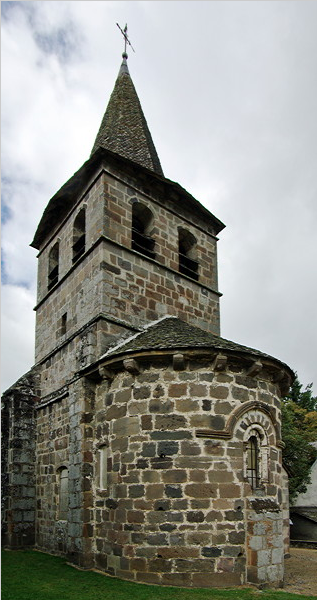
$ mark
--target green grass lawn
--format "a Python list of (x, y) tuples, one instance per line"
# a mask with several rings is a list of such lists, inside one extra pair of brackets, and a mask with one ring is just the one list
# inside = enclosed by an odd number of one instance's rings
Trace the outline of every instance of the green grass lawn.
[(268, 590), (260, 591), (252, 588), (210, 589), (193, 589), (145, 585), (127, 582), (90, 571), (80, 571), (66, 564), (64, 559), (33, 551), (3, 551), (2, 556), (2, 600), (167, 600), (222, 600), (227, 599), (260, 600), (317, 600), (314, 596), (291, 594), (281, 591)]

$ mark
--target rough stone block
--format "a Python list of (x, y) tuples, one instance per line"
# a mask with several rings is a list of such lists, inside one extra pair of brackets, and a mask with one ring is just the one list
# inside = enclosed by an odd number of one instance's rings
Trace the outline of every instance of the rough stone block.
[(118, 436), (122, 436), (122, 437), (126, 436), (137, 435), (140, 429), (139, 424), (139, 418), (131, 416), (129, 417), (124, 417), (120, 418), (113, 423), (113, 432)]
[(174, 406), (172, 402), (162, 400), (154, 399), (150, 401), (149, 406), (149, 411), (152, 413), (161, 413), (159, 414), (170, 413), (174, 408)]
[(188, 398), (184, 399), (179, 399), (175, 401), (175, 406), (177, 411), (182, 412), (196, 412), (200, 410), (199, 403), (197, 400), (193, 400)]
[(156, 428), (164, 431), (167, 430), (175, 430), (179, 428), (187, 428), (187, 423), (185, 417), (181, 415), (173, 414), (168, 415), (160, 415), (156, 416), (155, 420)]
[(133, 389), (133, 396), (135, 400), (141, 399), (145, 399), (150, 398), (151, 393), (151, 389), (150, 386), (143, 385), (145, 386), (136, 387), (136, 385)]
[(150, 430), (153, 428), (152, 419), (151, 415), (142, 415), (141, 420), (141, 424), (142, 430)]
[(169, 385), (168, 394), (169, 398), (179, 398), (187, 395), (187, 384), (185, 383), (174, 383)]
[(190, 560), (182, 559), (175, 559), (175, 567), (178, 572), (190, 572), (195, 573), (193, 572), (209, 573), (214, 571), (214, 560), (206, 559), (198, 559), (194, 561)]
[(125, 416), (127, 412), (127, 407), (126, 405), (120, 406), (112, 405), (106, 412), (106, 420), (118, 419)]
[(155, 558), (149, 561), (148, 567), (150, 572), (156, 572), (163, 573), (170, 572), (172, 568), (172, 564), (170, 560), (166, 560), (158, 554), (158, 558)]
[(151, 434), (151, 439), (156, 440), (179, 440), (190, 439), (193, 437), (193, 433), (190, 431), (153, 431)]
[(172, 455), (177, 454), (179, 449), (179, 445), (177, 442), (169, 440), (165, 440), (167, 441), (162, 441), (158, 443), (158, 448), (157, 453), (160, 458), (163, 455)]
[(136, 581), (151, 584), (159, 584), (161, 581), (160, 573), (146, 572), (137, 572), (136, 575)]
[(196, 498), (212, 498), (216, 497), (216, 486), (212, 485), (213, 484), (201, 483), (196, 483), (194, 484), (190, 484), (186, 485), (185, 490), (185, 492), (188, 496)]
[(201, 454), (201, 450), (200, 446), (196, 443), (192, 441), (185, 441), (187, 442), (182, 442), (181, 447), (181, 451), (182, 455), (187, 456), (185, 455), (192, 456), (193, 456)]
[(189, 393), (190, 397), (203, 397), (207, 395), (207, 386), (203, 384), (198, 384), (194, 383), (189, 385)]
[(196, 522), (194, 523), (203, 522), (204, 520), (204, 513), (201, 511), (188, 511), (187, 514), (187, 518), (188, 522)]
[(222, 553), (222, 549), (218, 547), (203, 547), (201, 550), (201, 552), (204, 557), (219, 557)]
[(143, 414), (147, 412), (147, 402), (145, 401), (137, 401), (129, 403), (128, 409), (129, 415), (145, 415)]
[(147, 569), (147, 561), (144, 559), (146, 558), (134, 558), (130, 560), (130, 566), (131, 570), (142, 571), (146, 571)]
[(166, 545), (167, 543), (167, 535), (164, 533), (157, 533), (155, 534), (150, 534), (146, 536), (146, 540), (149, 545), (155, 546), (159, 546)]
[(180, 498), (184, 495), (183, 494), (181, 486), (177, 485), (165, 485), (165, 495), (169, 498)]
[(128, 494), (129, 492), (129, 497), (134, 498), (139, 498), (144, 496), (144, 485), (130, 485), (129, 487)]
[(171, 470), (167, 471), (162, 474), (162, 478), (164, 483), (182, 483), (187, 481), (187, 475), (185, 470), (181, 470), (175, 469), (176, 470)]
[(150, 484), (146, 486), (145, 495), (147, 499), (152, 499), (163, 498), (164, 488), (163, 484)]
[(191, 574), (187, 573), (163, 573), (162, 575), (162, 579), (161, 583), (166, 586), (189, 587), (191, 584)]
[(192, 581), (194, 587), (209, 587), (222, 588), (241, 585), (241, 575), (234, 573), (193, 573)]
[(143, 523), (144, 521), (144, 513), (140, 511), (135, 511), (131, 510), (127, 512), (127, 519), (129, 523)]
[(252, 536), (248, 541), (248, 546), (253, 550), (262, 550), (263, 546), (263, 537), (261, 536)]

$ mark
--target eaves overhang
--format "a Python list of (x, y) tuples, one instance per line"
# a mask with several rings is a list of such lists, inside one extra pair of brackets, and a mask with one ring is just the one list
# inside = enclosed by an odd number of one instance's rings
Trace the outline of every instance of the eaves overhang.
[(133, 359), (142, 363), (155, 363), (167, 359), (172, 359), (177, 355), (182, 356), (184, 364), (191, 360), (209, 362), (211, 370), (216, 371), (239, 367), (250, 377), (261, 377), (261, 373), (267, 373), (271, 381), (279, 385), (282, 395), (286, 394), (295, 376), (292, 370), (283, 362), (269, 355), (201, 330), (182, 321), (176, 317), (167, 316), (145, 327), (143, 331), (124, 339), (115, 346), (111, 348), (95, 362), (81, 371), (81, 375), (96, 377), (101, 369), (115, 373), (125, 368), (125, 361)]
[(99, 148), (82, 166), (57, 192), (50, 200), (44, 211), (33, 240), (29, 246), (39, 249), (48, 237), (67, 215), (75, 205), (81, 195), (100, 167), (104, 166), (123, 171), (125, 177), (129, 179), (131, 184), (137, 179), (137, 183), (152, 194), (154, 189), (158, 197), (164, 202), (164, 197), (174, 202), (176, 209), (179, 202), (186, 202), (186, 208), (212, 224), (215, 235), (224, 229), (225, 225), (188, 192), (178, 184), (132, 161), (104, 148)]

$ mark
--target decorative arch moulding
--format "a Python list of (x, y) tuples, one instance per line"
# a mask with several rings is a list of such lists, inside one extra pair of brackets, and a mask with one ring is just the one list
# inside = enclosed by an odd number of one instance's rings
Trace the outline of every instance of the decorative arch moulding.
[(280, 435), (274, 424), (276, 420), (274, 409), (262, 402), (256, 401), (250, 401), (244, 403), (233, 411), (228, 420), (226, 427), (222, 430), (196, 430), (196, 437), (213, 438), (228, 439), (232, 438), (236, 424), (243, 415), (253, 410), (259, 411), (267, 415), (271, 421), (276, 434), (277, 445), (279, 446), (281, 443)]

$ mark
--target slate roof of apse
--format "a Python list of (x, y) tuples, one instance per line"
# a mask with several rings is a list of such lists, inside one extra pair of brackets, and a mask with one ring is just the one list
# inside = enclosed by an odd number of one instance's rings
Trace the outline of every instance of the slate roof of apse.
[(163, 176), (163, 173), (157, 153), (138, 97), (127, 66), (126, 58), (124, 57), (116, 82), (99, 129), (91, 154), (92, 154), (100, 147), (108, 149), (134, 161), (143, 166)]
[(78, 198), (97, 172), (98, 168), (104, 163), (123, 171), (126, 178), (130, 179), (132, 186), (136, 178), (138, 181), (138, 187), (143, 186), (151, 193), (157, 188), (163, 203), (165, 198), (174, 199), (176, 209), (178, 201), (186, 204), (189, 210), (202, 216), (207, 222), (212, 220), (216, 235), (226, 226), (179, 184), (143, 166), (128, 158), (124, 157), (113, 151), (100, 147), (91, 156), (56, 193), (50, 200), (45, 209), (31, 245), (38, 250), (46, 238), (54, 229), (56, 225), (62, 221), (77, 202)]
[(109, 349), (101, 358), (104, 359), (128, 353), (132, 353), (144, 351), (159, 350), (195, 349), (200, 348), (213, 349), (221, 351), (229, 351), (252, 355), (259, 358), (274, 360), (291, 372), (288, 366), (271, 356), (254, 349), (233, 342), (189, 324), (174, 316), (167, 316), (149, 324), (144, 330), (122, 341), (114, 347)]

